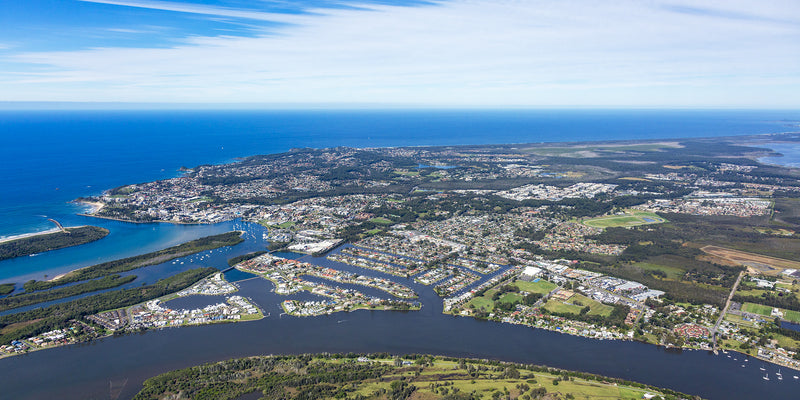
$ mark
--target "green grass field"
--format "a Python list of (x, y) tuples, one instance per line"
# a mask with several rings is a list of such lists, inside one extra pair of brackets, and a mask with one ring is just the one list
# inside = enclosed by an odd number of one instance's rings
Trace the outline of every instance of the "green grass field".
[(678, 267), (668, 266), (643, 262), (640, 262), (633, 265), (647, 271), (662, 271), (667, 275), (667, 279), (679, 280), (685, 275), (686, 271)]
[(742, 306), (742, 311), (770, 317), (773, 307), (769, 306), (761, 305), (753, 303), (745, 302)]
[(791, 338), (780, 334), (773, 334), (774, 339), (778, 341), (778, 346), (786, 348), (796, 348), (800, 347), (800, 341)]
[(551, 312), (558, 313), (579, 314), (583, 307), (564, 303), (550, 298), (544, 306), (545, 309)]
[(755, 283), (748, 281), (746, 282), (742, 282), (737, 290), (736, 295), (760, 297), (763, 294), (769, 293), (772, 291), (763, 289), (757, 287)]
[[(742, 310), (750, 313), (762, 315), (770, 318), (773, 307), (769, 306), (761, 305), (753, 303), (744, 303), (742, 306)], [(779, 309), (784, 313), (783, 319), (789, 321), (793, 322), (800, 323), (800, 312), (795, 311), (791, 310)]]
[[(646, 389), (622, 386), (616, 384), (582, 379), (562, 380), (556, 385), (552, 382), (559, 376), (545, 373), (535, 373), (520, 369), (522, 377), (518, 379), (502, 379), (499, 372), (490, 372), (478, 379), (473, 379), (458, 368), (456, 363), (447, 361), (438, 361), (432, 366), (424, 367), (419, 377), (415, 377), (415, 372), (410, 370), (386, 375), (383, 380), (371, 381), (358, 388), (355, 393), (367, 396), (373, 395), (376, 391), (382, 389), (389, 391), (392, 380), (404, 379), (415, 384), (418, 388), (412, 399), (426, 399), (441, 398), (446, 388), (450, 394), (456, 389), (461, 393), (474, 393), (481, 399), (492, 399), (495, 392), (509, 391), (512, 399), (525, 394), (516, 387), (521, 383), (526, 383), (529, 389), (544, 388), (548, 394), (546, 398), (564, 398), (567, 394), (576, 399), (619, 399), (628, 400), (641, 399), (645, 393), (657, 393)], [(449, 385), (433, 390), (429, 387), (431, 383), (441, 384), (448, 381)]]
[(467, 307), (474, 304), (475, 309), (479, 309), (483, 308), (487, 312), (492, 312), (494, 303), (491, 299), (483, 296), (479, 297), (475, 297), (468, 302)]
[[(521, 302), (524, 298), (523, 294), (516, 292), (521, 291), (532, 293), (536, 293), (547, 294), (558, 286), (546, 280), (540, 280), (536, 282), (517, 281), (509, 286), (517, 290), (515, 291), (504, 293), (498, 300), (505, 303)], [(494, 311), (494, 302), (492, 299), (493, 295), (497, 292), (497, 288), (493, 288), (486, 291), (482, 296), (474, 297), (464, 306), (471, 309), (473, 305), (476, 310), (482, 309), (490, 313)]]
[(729, 313), (727, 313), (726, 312), (724, 320), (729, 321), (740, 325), (744, 325), (750, 327), (754, 327), (755, 325), (753, 321), (748, 321), (744, 320), (741, 316)]
[(792, 322), (799, 323), (800, 323), (800, 312), (795, 311), (791, 310), (784, 310), (784, 319)]
[(518, 302), (522, 301), (523, 297), (521, 294), (517, 293), (507, 293), (503, 295), (502, 295), (498, 301), (502, 303), (511, 303)]
[(393, 221), (390, 220), (382, 217), (376, 217), (371, 219), (368, 221), (378, 224), (385, 225), (389, 225), (393, 224)]
[(592, 315), (609, 316), (613, 310), (613, 307), (608, 305), (603, 304), (580, 294), (576, 294), (571, 298), (569, 300), (570, 302), (583, 304), (584, 306), (588, 305), (590, 308), (588, 315)]
[(294, 222), (290, 221), (288, 221), (278, 225), (270, 225), (267, 220), (262, 220), (258, 221), (258, 223), (264, 226), (269, 228), (286, 229), (290, 228), (294, 226)]
[(590, 307), (589, 315), (609, 316), (613, 310), (613, 306), (606, 305), (579, 294), (576, 294), (569, 299), (566, 303), (551, 299), (545, 304), (544, 308), (555, 313), (562, 313), (579, 314), (583, 307), (588, 306)]
[(583, 221), (584, 224), (591, 227), (601, 228), (616, 227), (625, 227), (643, 225), (667, 222), (667, 220), (654, 213), (649, 212), (628, 210), (624, 215), (616, 215), (599, 217), (590, 219)]
[(524, 291), (530, 293), (534, 293), (547, 294), (558, 286), (546, 280), (541, 279), (537, 282), (529, 282), (520, 280), (516, 281), (513, 285), (517, 287), (520, 291)]

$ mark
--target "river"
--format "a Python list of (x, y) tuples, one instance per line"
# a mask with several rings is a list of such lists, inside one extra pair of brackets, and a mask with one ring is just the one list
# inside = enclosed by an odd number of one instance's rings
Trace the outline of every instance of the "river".
[[(494, 359), (545, 365), (629, 379), (716, 399), (792, 398), (800, 388), (800, 381), (792, 378), (793, 371), (782, 381), (762, 379), (761, 366), (772, 376), (779, 367), (733, 353), (716, 355), (701, 351), (676, 351), (636, 342), (594, 340), (526, 327), (445, 315), (441, 313), (442, 305), (432, 288), (417, 284), (410, 279), (393, 278), (412, 287), (419, 293), (423, 308), (415, 312), (359, 311), (307, 318), (281, 315), (280, 302), (288, 298), (312, 298), (310, 294), (280, 296), (273, 293), (271, 282), (236, 271), (229, 271), (227, 276), (241, 287), (239, 294), (252, 299), (270, 315), (260, 321), (168, 329), (108, 338), (90, 343), (63, 347), (0, 360), (0, 383), (3, 398), (26, 399), (56, 398), (64, 399), (130, 399), (140, 388), (144, 380), (157, 374), (206, 362), (255, 355), (327, 352), (390, 352), (395, 354), (424, 353)], [(193, 256), (193, 264), (224, 268), (226, 258), (262, 247), (264, 243), (256, 225), (234, 222), (201, 229), (214, 231), (243, 227), (252, 232), (245, 243), (199, 260), (201, 256)], [(190, 266), (171, 262), (134, 271), (149, 280)], [(389, 277), (380, 273), (336, 263), (320, 258), (305, 256), (302, 260), (369, 275)], [(191, 307), (219, 302), (221, 297), (196, 296), (174, 301), (173, 307)], [(358, 288), (368, 294), (386, 295), (377, 290)]]

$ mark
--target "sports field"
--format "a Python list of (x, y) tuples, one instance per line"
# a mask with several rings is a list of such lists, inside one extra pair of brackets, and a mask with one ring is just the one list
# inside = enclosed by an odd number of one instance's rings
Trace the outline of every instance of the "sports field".
[(519, 280), (514, 283), (514, 284), (520, 291), (524, 291), (530, 293), (547, 294), (558, 286), (548, 281), (539, 278), (536, 282), (530, 282)]
[(747, 302), (742, 305), (742, 311), (748, 312), (750, 313), (757, 314), (769, 317), (773, 308), (770, 306), (761, 305)]
[[(765, 316), (770, 318), (773, 307), (751, 303), (746, 302), (742, 306), (742, 311)], [(780, 309), (783, 313), (783, 319), (788, 321), (797, 323), (800, 322), (800, 312), (795, 311), (791, 310)]]
[(650, 224), (667, 222), (667, 220), (651, 212), (628, 210), (622, 215), (613, 215), (594, 218), (583, 221), (585, 225), (598, 228), (619, 227), (626, 227)]

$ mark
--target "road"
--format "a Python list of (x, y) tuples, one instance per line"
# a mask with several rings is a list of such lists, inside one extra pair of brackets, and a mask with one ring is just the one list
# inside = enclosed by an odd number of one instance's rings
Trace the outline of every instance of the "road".
[(718, 328), (722, 321), (729, 307), (731, 301), (739, 285), (741, 280), (745, 273), (745, 271), (741, 271), (728, 297), (723, 309), (721, 310), (720, 315), (712, 331), (713, 343), (712, 349), (716, 354), (717, 350), (717, 332)]

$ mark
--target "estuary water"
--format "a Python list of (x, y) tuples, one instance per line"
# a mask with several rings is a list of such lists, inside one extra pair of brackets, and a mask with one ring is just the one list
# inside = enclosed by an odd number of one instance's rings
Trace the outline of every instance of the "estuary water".
[[(573, 110), (459, 111), (392, 111), (29, 111), (0, 112), (0, 132), (5, 143), (0, 148), (4, 169), (0, 179), (0, 237), (49, 229), (47, 218), (56, 218), (65, 225), (99, 225), (112, 231), (109, 236), (91, 244), (0, 262), (0, 283), (41, 279), (100, 262), (153, 251), (196, 238), (239, 228), (251, 232), (244, 244), (130, 272), (140, 277), (131, 286), (199, 266), (226, 267), (227, 258), (264, 248), (266, 244), (257, 226), (236, 221), (213, 225), (135, 224), (76, 216), (83, 208), (68, 201), (121, 185), (177, 176), (179, 167), (228, 162), (244, 156), (285, 151), (297, 147), (441, 145), (702, 137), (795, 131), (800, 111)], [(441, 302), (430, 288), (405, 281), (421, 294), (421, 312), (390, 312), (364, 311), (313, 318), (281, 317), (278, 305), (285, 298), (270, 292), (272, 285), (258, 278), (241, 281), (241, 294), (252, 298), (271, 315), (262, 321), (165, 330), (112, 338), (0, 360), (0, 398), (107, 399), (122, 387), (121, 398), (131, 398), (143, 380), (158, 373), (203, 362), (250, 355), (330, 351), (414, 353), (420, 352), (508, 360), (580, 370), (645, 382), (711, 398), (791, 398), (800, 388), (798, 380), (764, 381), (758, 368), (762, 362), (709, 355), (704, 352), (668, 352), (657, 347), (630, 342), (597, 341), (518, 326), (441, 315)], [(227, 275), (236, 280), (248, 275), (233, 270)], [(187, 305), (216, 298), (181, 300)], [(312, 259), (323, 266), (328, 260)], [(349, 271), (355, 267), (336, 265)]]
[[(305, 318), (282, 315), (280, 302), (287, 299), (322, 299), (306, 293), (289, 296), (274, 295), (272, 283), (235, 270), (225, 274), (240, 287), (238, 294), (249, 298), (262, 307), (267, 317), (259, 321), (205, 326), (166, 329), (99, 340), (91, 343), (52, 349), (0, 360), (0, 385), (3, 397), (18, 399), (88, 399), (131, 398), (141, 387), (142, 382), (153, 375), (206, 362), (255, 355), (331, 352), (389, 352), (395, 354), (425, 353), (523, 362), (584, 371), (644, 382), (714, 399), (791, 398), (800, 390), (800, 381), (791, 378), (792, 371), (783, 370), (787, 379), (766, 381), (761, 376), (777, 372), (776, 366), (733, 353), (715, 355), (702, 351), (672, 351), (636, 342), (600, 341), (526, 327), (443, 315), (441, 301), (430, 287), (414, 283), (411, 279), (394, 278), (420, 293), (421, 311), (411, 312), (361, 311)], [(166, 303), (172, 308), (192, 308), (223, 301), (220, 296), (193, 296)], [(291, 255), (312, 263), (373, 276), (390, 277), (384, 274), (309, 256)], [(170, 263), (145, 268), (144, 274), (153, 278), (187, 267)], [(251, 235), (244, 244), (226, 250), (226, 257), (263, 245), (258, 235)], [(224, 258), (209, 260), (204, 264), (224, 269)], [(357, 288), (368, 294), (386, 295), (375, 290)]]

